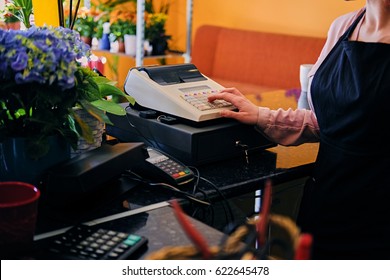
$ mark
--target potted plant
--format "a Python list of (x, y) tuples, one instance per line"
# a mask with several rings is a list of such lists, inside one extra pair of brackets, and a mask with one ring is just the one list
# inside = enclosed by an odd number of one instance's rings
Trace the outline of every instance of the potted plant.
[(153, 48), (152, 51), (152, 55), (160, 55), (164, 54), (168, 49), (168, 40), (171, 39), (171, 36), (166, 34), (165, 23), (168, 17), (165, 13), (158, 13), (156, 14), (149, 14), (146, 26), (145, 36), (149, 41)]
[[(12, 0), (5, 4), (5, 7), (2, 13), (3, 20), (7, 23), (23, 23), (23, 24), (25, 28), (29, 28), (31, 26), (30, 21), (30, 17), (33, 13), (32, 0)], [(18, 28), (9, 28), (12, 29), (20, 29)]]
[(119, 46), (119, 52), (124, 52), (125, 50), (125, 39), (127, 36), (131, 36), (135, 37), (136, 33), (136, 23), (131, 20), (125, 20), (119, 19), (111, 23), (110, 29), (111, 33), (111, 41), (113, 42), (117, 42)]
[(130, 2), (116, 4), (110, 11), (110, 33), (111, 31), (110, 37), (111, 41), (118, 43), (119, 47), (119, 51), (121, 52), (125, 51), (126, 39), (124, 38), (131, 36), (135, 37), (136, 31), (136, 2), (132, 1), (128, 1)]
[(97, 31), (97, 25), (98, 25), (96, 17), (91, 10), (85, 7), (82, 7), (79, 11), (77, 18), (75, 21), (75, 24), (74, 29), (79, 32), (80, 35), (82, 40), (86, 43), (91, 46), (92, 39), (95, 35)]
[(6, 14), (3, 14), (0, 20), (0, 21), (5, 23), (5, 27), (3, 28), (10, 29), (16, 29), (16, 30), (20, 29), (21, 25), (19, 19), (14, 16), (14, 15), (8, 13), (4, 13)]
[[(6, 140), (15, 139), (23, 139), (26, 145), (25, 152), (30, 160), (39, 160), (50, 152), (49, 139), (54, 136), (65, 140), (76, 150), (79, 138), (91, 139), (92, 133), (88, 126), (75, 112), (77, 108), (81, 108), (100, 121), (111, 123), (104, 112), (120, 115), (125, 115), (125, 111), (119, 104), (106, 100), (106, 96), (113, 95), (118, 95), (126, 98), (129, 102), (134, 104), (134, 99), (124, 93), (116, 87), (112, 81), (100, 76), (87, 67), (81, 65), (79, 59), (89, 55), (89, 47), (80, 38), (78, 32), (62, 27), (32, 27), (24, 31), (8, 30), (10, 31), (0, 30), (0, 144), (4, 144)], [(0, 151), (0, 172), (3, 176), (8, 172), (4, 168), (4, 146)]]
[(156, 10), (152, 0), (145, 0), (145, 9), (147, 13), (146, 22), (145, 33), (145, 37), (149, 42), (152, 47), (152, 55), (161, 55), (165, 53), (168, 49), (168, 42), (171, 38), (171, 36), (166, 34), (165, 25), (168, 18), (168, 14), (170, 6), (170, 1), (165, 1), (160, 3), (160, 9)]
[(119, 41), (124, 39), (124, 35), (136, 35), (136, 24), (133, 20), (128, 20), (118, 19), (118, 20), (111, 23), (110, 28), (114, 40)]

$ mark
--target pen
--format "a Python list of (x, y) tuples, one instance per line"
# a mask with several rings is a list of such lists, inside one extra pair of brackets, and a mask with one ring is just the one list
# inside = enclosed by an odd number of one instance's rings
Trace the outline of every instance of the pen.
[(305, 233), (299, 237), (299, 241), (295, 254), (294, 259), (297, 260), (306, 260), (310, 259), (310, 254), (312, 242), (312, 238), (311, 234)]
[(262, 199), (262, 203), (259, 220), (257, 224), (258, 238), (259, 246), (262, 247), (266, 242), (266, 233), (269, 219), (269, 215), (271, 203), (271, 196), (272, 188), (271, 181), (267, 180), (265, 184), (263, 197)]
[(177, 200), (173, 200), (171, 204), (174, 210), (175, 215), (187, 235), (192, 241), (201, 253), (203, 257), (203, 259), (209, 259), (211, 258), (211, 254), (206, 241), (203, 237), (189, 221), (185, 216)]

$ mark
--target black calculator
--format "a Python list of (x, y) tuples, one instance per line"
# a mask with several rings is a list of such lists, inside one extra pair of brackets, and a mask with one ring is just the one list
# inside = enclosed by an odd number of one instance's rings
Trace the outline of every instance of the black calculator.
[(95, 259), (106, 260), (115, 260), (133, 259), (142, 248), (145, 248), (148, 241), (146, 237), (134, 234), (107, 229), (88, 226), (86, 225), (79, 225), (70, 229), (64, 233), (53, 238), (49, 243), (48, 251), (51, 257), (57, 259), (87, 259), (91, 260)]

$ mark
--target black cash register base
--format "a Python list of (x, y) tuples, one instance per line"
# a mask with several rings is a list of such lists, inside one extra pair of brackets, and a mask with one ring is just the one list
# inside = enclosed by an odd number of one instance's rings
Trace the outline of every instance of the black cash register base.
[(162, 123), (156, 118), (146, 118), (140, 116), (140, 112), (123, 103), (122, 106), (126, 108), (127, 116), (108, 115), (114, 125), (107, 125), (106, 130), (108, 135), (115, 137), (122, 142), (145, 142), (145, 144), (161, 150), (188, 165), (199, 165), (244, 155), (244, 152), (252, 152), (265, 149), (276, 145), (251, 126), (242, 124), (236, 121), (228, 119), (223, 119), (207, 126), (197, 127), (182, 123), (170, 124)]

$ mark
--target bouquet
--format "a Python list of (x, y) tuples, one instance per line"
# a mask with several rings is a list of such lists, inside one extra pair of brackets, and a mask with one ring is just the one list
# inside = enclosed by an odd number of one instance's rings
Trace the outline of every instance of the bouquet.
[(28, 144), (30, 157), (34, 159), (40, 158), (48, 152), (48, 137), (57, 134), (65, 138), (75, 150), (79, 137), (91, 139), (91, 132), (88, 127), (73, 111), (77, 108), (82, 108), (86, 110), (93, 116), (103, 122), (111, 123), (104, 112), (108, 112), (119, 115), (125, 115), (125, 111), (120, 105), (106, 99), (107, 96), (118, 95), (127, 99), (130, 103), (134, 104), (134, 99), (120, 91), (112, 81), (100, 76), (89, 68), (81, 65), (80, 58), (89, 56), (89, 47), (80, 38), (79, 33), (65, 27), (32, 27), (24, 31), (8, 30), (10, 31), (0, 30), (0, 142), (5, 137), (26, 137)]

